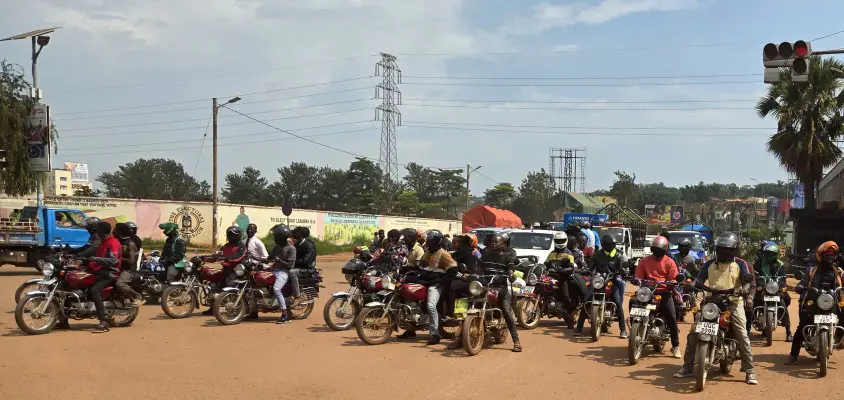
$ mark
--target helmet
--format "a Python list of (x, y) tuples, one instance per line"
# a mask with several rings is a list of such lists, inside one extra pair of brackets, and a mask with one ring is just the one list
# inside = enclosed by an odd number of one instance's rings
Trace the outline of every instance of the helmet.
[(132, 235), (129, 227), (127, 223), (116, 223), (113, 230), (115, 235), (122, 239), (126, 239)]
[(688, 238), (682, 238), (678, 243), (678, 247), (687, 247), (691, 248), (692, 246), (692, 241)]
[(444, 237), (441, 231), (434, 229), (425, 232), (425, 242), (429, 248), (434, 247), (438, 247), (442, 245)]
[(616, 243), (614, 237), (608, 234), (606, 234), (601, 237), (601, 246), (604, 250), (608, 250), (610, 251), (616, 248)]
[(558, 250), (562, 250), (562, 249), (566, 248), (568, 240), (566, 233), (559, 231), (555, 232), (553, 236), (554, 248)]
[(388, 240), (392, 243), (398, 243), (402, 235), (401, 234), (398, 229), (392, 229), (388, 231), (387, 236)]
[(766, 245), (762, 248), (763, 253), (773, 253), (777, 255), (779, 254), (779, 246), (774, 243), (770, 243)]
[(94, 234), (97, 233), (97, 225), (100, 221), (100, 219), (96, 217), (87, 217), (83, 222), (82, 224), (90, 234)]
[(816, 252), (816, 261), (819, 263), (826, 261), (830, 263), (834, 261), (839, 251), (839, 247), (836, 242), (832, 241), (827, 241), (819, 246)]
[(107, 222), (103, 221), (99, 221), (96, 226), (97, 234), (104, 236), (108, 235), (112, 233), (112, 225)]
[(242, 234), (242, 230), (237, 226), (232, 226), (226, 229), (226, 235), (227, 243), (232, 244), (236, 244), (241, 241)]
[[(669, 243), (668, 239), (663, 236), (656, 236), (651, 243), (651, 249), (656, 248), (661, 249), (666, 252), (668, 252), (667, 251), (669, 247)], [(689, 245), (691, 245), (690, 242)]]
[(173, 234), (178, 233), (179, 227), (176, 223), (172, 222), (166, 222), (159, 224), (159, 227), (166, 236), (169, 236)]
[(471, 233), (469, 233), (464, 236), (467, 236), (470, 240), (470, 246), (474, 248), (475, 247), (477, 247), (478, 243), (478, 239), (476, 235)]
[(286, 246), (288, 238), (290, 238), (292, 233), (290, 229), (285, 225), (277, 225), (272, 228), (272, 233), (274, 241), (277, 246)]
[(128, 228), (131, 235), (137, 235), (137, 230), (138, 230), (137, 226), (134, 222), (130, 221), (128, 221), (124, 224), (126, 224)]
[(255, 235), (257, 233), (258, 229), (256, 224), (252, 223), (251, 223), (249, 224), (248, 224), (246, 232), (247, 232), (247, 236), (251, 237)]
[(739, 241), (737, 235), (731, 232), (725, 232), (718, 236), (715, 241), (715, 245), (716, 261), (723, 262), (731, 261), (735, 258), (738, 248)]
[(403, 237), (406, 245), (409, 249), (413, 248), (417, 240), (418, 236), (417, 230), (410, 228), (405, 228), (400, 231), (401, 236)]

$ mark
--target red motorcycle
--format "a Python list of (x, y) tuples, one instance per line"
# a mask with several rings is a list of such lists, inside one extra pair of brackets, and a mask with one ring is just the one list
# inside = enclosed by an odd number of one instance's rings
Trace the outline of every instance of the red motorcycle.
[(212, 308), (215, 295), (223, 289), (225, 274), (223, 270), (211, 268), (203, 265), (207, 261), (213, 261), (215, 256), (199, 257), (198, 256), (185, 263), (182, 280), (178, 282), (173, 282), (162, 292), (160, 305), (165, 314), (171, 318), (179, 319), (189, 317), (199, 305)]

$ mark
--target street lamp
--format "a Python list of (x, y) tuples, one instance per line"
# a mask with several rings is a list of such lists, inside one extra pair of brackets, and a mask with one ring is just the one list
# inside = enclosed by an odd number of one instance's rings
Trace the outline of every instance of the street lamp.
[(479, 166), (475, 168), (470, 170), (470, 164), (467, 164), (466, 171), (466, 212), (470, 211), (469, 210), (470, 202), (470, 193), (469, 186), (470, 174), (482, 168), (482, 166)]
[(235, 96), (224, 103), (218, 106), (216, 97), (212, 98), (213, 140), (212, 138), (213, 146), (213, 180), (212, 209), (212, 247), (216, 249), (217, 248), (218, 226), (218, 144), (217, 139), (218, 127), (217, 120), (219, 109), (227, 105), (235, 103), (241, 100), (241, 97)]

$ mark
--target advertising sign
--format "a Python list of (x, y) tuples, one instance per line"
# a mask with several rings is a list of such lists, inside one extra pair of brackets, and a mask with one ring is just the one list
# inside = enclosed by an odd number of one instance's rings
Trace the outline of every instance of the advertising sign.
[(800, 209), (804, 208), (805, 197), (804, 194), (804, 184), (797, 184), (795, 187), (792, 208)]
[[(566, 213), (563, 217), (563, 228), (564, 228), (573, 222), (579, 223), (589, 221), (594, 225), (599, 225), (604, 223), (608, 220), (608, 215), (604, 214), (596, 214), (598, 215), (587, 213)], [(595, 218), (591, 217), (595, 216)]]
[(36, 104), (33, 109), (28, 119), (27, 128), (24, 132), (25, 137), (28, 143), (28, 155), (30, 162), (30, 170), (34, 172), (47, 172), (51, 171), (50, 130), (49, 106), (42, 104)]
[(670, 210), (670, 219), (671, 223), (682, 223), (684, 219), (684, 206), (680, 205), (673, 205)]
[(89, 182), (89, 178), (88, 165), (83, 163), (64, 162), (64, 169), (71, 171), (71, 182)]

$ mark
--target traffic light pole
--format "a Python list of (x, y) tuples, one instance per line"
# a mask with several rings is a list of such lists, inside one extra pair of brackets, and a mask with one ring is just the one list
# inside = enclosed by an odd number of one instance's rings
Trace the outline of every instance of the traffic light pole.
[(818, 51), (812, 51), (813, 56), (814, 55), (829, 55), (840, 54), (844, 54), (844, 49), (832, 49), (834, 50)]

